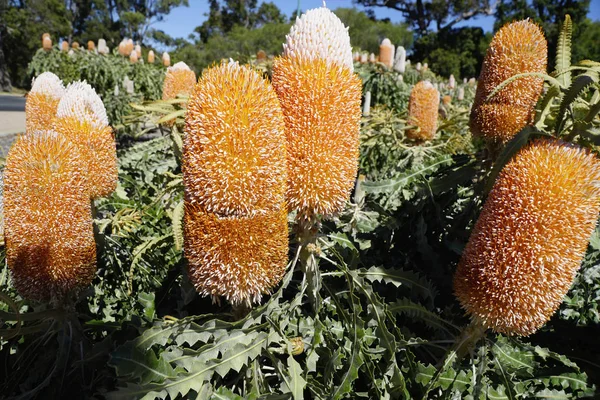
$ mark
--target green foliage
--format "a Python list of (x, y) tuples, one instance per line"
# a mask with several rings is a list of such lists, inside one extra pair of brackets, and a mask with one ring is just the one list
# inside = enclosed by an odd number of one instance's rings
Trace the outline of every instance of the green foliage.
[(253, 58), (260, 49), (271, 55), (279, 55), (283, 49), (282, 45), (285, 41), (285, 36), (289, 31), (291, 25), (284, 23), (269, 23), (259, 28), (251, 29), (239, 26), (232, 27), (232, 30), (225, 35), (219, 35), (211, 37), (206, 43), (199, 42), (195, 44), (189, 43), (177, 49), (173, 54), (173, 56), (187, 63), (193, 69), (198, 72), (220, 60), (231, 58), (239, 60), (242, 62), (247, 62)]
[(457, 79), (460, 77), (475, 77), (479, 75), (480, 70), (487, 47), (491, 39), (491, 35), (486, 35), (481, 28), (465, 27), (444, 30), (418, 37), (414, 45), (414, 55), (412, 56), (413, 62), (419, 61), (428, 63), (430, 68), (440, 75), (447, 77), (452, 73)]
[(388, 21), (376, 21), (372, 19), (365, 13), (354, 8), (338, 8), (333, 11), (349, 29), (350, 40), (353, 47), (371, 53), (378, 54), (380, 42), (384, 38), (388, 38), (396, 46), (402, 46), (408, 49), (412, 46), (413, 40), (413, 35), (405, 24), (395, 24)]

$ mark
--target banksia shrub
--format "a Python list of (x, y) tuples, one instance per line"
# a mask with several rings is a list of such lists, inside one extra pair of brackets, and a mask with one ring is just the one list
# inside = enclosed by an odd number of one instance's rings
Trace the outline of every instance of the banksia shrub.
[(502, 170), (485, 204), (465, 249), (454, 278), (455, 293), (463, 307), (471, 317), (486, 327), (505, 334), (531, 335), (548, 320), (559, 306), (569, 288), (585, 254), (589, 239), (594, 230), (600, 209), (600, 162), (596, 156), (583, 148), (557, 140), (537, 140), (520, 151)]
[[(542, 91), (544, 81), (542, 77), (529, 76), (515, 80), (498, 92), (490, 101), (486, 101), (487, 97), (505, 80), (517, 74), (531, 72), (545, 73), (547, 65), (547, 43), (540, 27), (529, 20), (523, 20), (503, 26), (495, 35), (485, 56), (473, 106), (471, 111), (470, 126), (471, 130), (474, 135), (483, 137), (493, 142), (503, 143), (508, 141), (525, 126), (533, 122), (535, 105)], [(504, 124), (508, 121), (513, 123)]]
[(26, 298), (43, 301), (61, 299), (69, 293), (84, 288), (92, 281), (96, 268), (96, 248), (93, 232), (91, 209), (88, 192), (87, 176), (84, 169), (84, 161), (75, 145), (51, 131), (40, 131), (18, 138), (9, 151), (4, 172), (4, 207), (6, 257), (16, 289)]
[(342, 210), (354, 185), (357, 169), (359, 138), (359, 123), (361, 115), (361, 81), (353, 72), (352, 53), (348, 33), (341, 21), (327, 8), (319, 8), (308, 12), (298, 19), (287, 37), (283, 55), (275, 60), (273, 70), (273, 85), (278, 95), (285, 118), (288, 153), (288, 180), (287, 197), (290, 208), (299, 210), (299, 218), (311, 219), (316, 214), (329, 216)]
[(50, 128), (55, 118), (59, 102), (65, 91), (62, 81), (54, 74), (50, 72), (44, 72), (33, 80), (31, 91), (27, 95), (25, 110), (26, 126), (26, 132), (32, 132)]
[(205, 70), (188, 101), (182, 166), (185, 189), (185, 254), (189, 264), (189, 277), (200, 294), (215, 296), (224, 296), (234, 304), (255, 302), (281, 280), (287, 260), (287, 212), (285, 204), (286, 166), (286, 154), (283, 116), (275, 93), (269, 84), (258, 73), (236, 63), (231, 62)]
[(418, 129), (412, 129), (407, 131), (407, 137), (418, 140), (431, 140), (435, 135), (437, 128), (437, 124), (440, 95), (437, 89), (428, 81), (420, 81), (412, 88), (409, 100), (408, 113), (408, 124), (417, 126)]
[(85, 161), (90, 189), (89, 195), (92, 199), (109, 195), (115, 190), (117, 182), (117, 168), (116, 145), (111, 128), (108, 124), (108, 119), (102, 101), (91, 86), (84, 82), (74, 82), (68, 86), (64, 95), (59, 102), (54, 129), (68, 140), (76, 145)]
[(197, 81), (195, 73), (183, 62), (177, 62), (174, 66), (167, 69), (163, 85), (163, 100), (173, 99), (179, 94), (189, 95), (192, 92)]

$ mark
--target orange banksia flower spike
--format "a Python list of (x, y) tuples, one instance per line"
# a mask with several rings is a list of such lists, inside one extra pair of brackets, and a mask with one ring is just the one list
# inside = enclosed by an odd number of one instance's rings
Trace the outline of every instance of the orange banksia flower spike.
[(288, 182), (287, 197), (290, 208), (298, 210), (300, 219), (311, 220), (317, 214), (329, 216), (342, 210), (354, 185), (357, 172), (359, 145), (359, 125), (361, 114), (362, 85), (360, 80), (353, 72), (352, 52), (347, 29), (335, 14), (326, 8), (317, 8), (308, 12), (297, 19), (286, 40), (283, 55), (275, 60), (273, 70), (273, 85), (278, 95), (285, 118), (288, 153)]
[(389, 39), (385, 38), (381, 43), (380, 48), (379, 61), (385, 65), (389, 68), (393, 66), (395, 55), (395, 48)]
[(286, 151), (283, 116), (274, 90), (259, 74), (234, 62), (206, 69), (190, 97), (187, 109), (182, 168), (185, 188), (184, 247), (189, 266), (189, 275), (198, 292), (204, 295), (223, 296), (234, 304), (248, 304), (259, 301), (262, 294), (267, 293), (281, 280), (287, 261), (288, 237), (285, 197), (286, 181)]
[(417, 126), (418, 129), (407, 130), (407, 137), (419, 140), (429, 140), (433, 139), (437, 129), (438, 112), (440, 100), (440, 95), (438, 90), (428, 81), (420, 81), (412, 88), (409, 100), (408, 113), (408, 124)]
[(107, 196), (115, 190), (118, 177), (117, 167), (116, 144), (102, 101), (91, 86), (84, 82), (74, 82), (68, 86), (58, 106), (57, 115), (54, 129), (60, 134), (76, 145), (86, 160), (86, 166), (88, 170), (88, 182), (90, 186), (90, 195), (91, 199)]
[(489, 195), (463, 254), (454, 278), (455, 294), (468, 314), (485, 327), (501, 333), (526, 336), (535, 332), (552, 316), (568, 291), (585, 254), (590, 237), (594, 230), (600, 209), (600, 160), (586, 149), (557, 140), (537, 140), (522, 149), (501, 171)]
[(52, 125), (55, 119), (59, 102), (65, 91), (62, 81), (54, 74), (50, 72), (44, 72), (33, 80), (31, 92), (28, 93), (26, 101), (26, 112), (25, 116), (26, 120), (26, 132), (33, 132), (39, 130), (49, 129)]
[(75, 42), (72, 43), (72, 49), (77, 50), (81, 47), (80, 46), (79, 43), (75, 41)]
[(87, 49), (90, 51), (94, 51), (96, 48), (95, 43), (91, 40), (87, 42)]
[(42, 41), (42, 45), (43, 49), (47, 51), (51, 50), (52, 46), (52, 41), (49, 34), (45, 33), (43, 36)]
[[(545, 73), (547, 65), (547, 42), (540, 27), (529, 20), (523, 20), (503, 26), (495, 35), (485, 56), (477, 88), (475, 100), (471, 112), (470, 125), (473, 135), (484, 137), (494, 143), (506, 143), (525, 126), (533, 122), (535, 105), (542, 91), (544, 81), (542, 77), (529, 76), (515, 80), (501, 90), (488, 101), (485, 100), (503, 81), (517, 74), (532, 72)], [(503, 124), (507, 121), (513, 121), (509, 124)]]
[(18, 138), (9, 151), (4, 172), (4, 208), (6, 257), (15, 287), (26, 298), (43, 301), (59, 301), (69, 293), (78, 291), (91, 283), (96, 271), (96, 245), (94, 239), (91, 209), (87, 179), (83, 160), (75, 145), (51, 131), (38, 131)]
[(183, 62), (177, 62), (174, 66), (167, 68), (163, 85), (163, 94), (162, 99), (165, 100), (176, 98), (178, 94), (188, 95), (192, 92), (197, 81), (195, 73)]

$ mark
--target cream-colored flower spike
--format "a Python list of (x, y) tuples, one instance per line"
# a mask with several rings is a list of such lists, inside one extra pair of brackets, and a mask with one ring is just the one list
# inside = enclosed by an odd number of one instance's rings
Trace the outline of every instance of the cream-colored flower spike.
[(109, 125), (108, 119), (104, 105), (101, 99), (92, 87), (85, 82), (76, 81), (68, 85), (67, 89), (58, 106), (57, 115), (58, 118), (74, 117), (81, 122), (85, 121), (98, 128), (103, 128)]
[(326, 7), (324, 2), (323, 7), (310, 10), (297, 19), (289, 34), (286, 37), (286, 42), (284, 46), (283, 56), (290, 58), (299, 56), (308, 60), (323, 59), (336, 64), (346, 66), (353, 72), (352, 49), (348, 29), (336, 15)]
[(38, 93), (46, 95), (55, 99), (60, 99), (64, 95), (65, 91), (64, 85), (58, 76), (50, 72), (44, 72), (34, 79), (30, 93)]
[(171, 71), (190, 70), (189, 66), (185, 63), (185, 62), (182, 61), (178, 62), (171, 67), (168, 67), (168, 70)]

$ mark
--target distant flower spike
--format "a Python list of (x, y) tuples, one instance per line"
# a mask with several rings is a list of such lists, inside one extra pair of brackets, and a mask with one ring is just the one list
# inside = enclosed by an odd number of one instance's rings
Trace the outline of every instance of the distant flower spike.
[[(495, 34), (484, 59), (474, 102), (471, 112), (470, 127), (474, 135), (483, 137), (493, 142), (504, 143), (508, 141), (525, 126), (532, 123), (534, 115), (534, 107), (542, 91), (544, 81), (542, 77), (531, 76), (520, 78), (512, 82), (496, 94), (490, 101), (486, 101), (487, 97), (505, 80), (517, 74), (531, 72), (545, 73), (547, 65), (547, 43), (540, 27), (529, 20), (524, 20), (505, 25)], [(508, 121), (514, 121), (508, 124), (504, 123)]]
[(278, 95), (285, 118), (288, 150), (288, 166), (289, 170), (287, 196), (290, 207), (299, 211), (299, 217), (308, 220), (317, 215), (330, 216), (342, 210), (354, 185), (357, 172), (362, 86), (360, 79), (353, 73), (351, 48), (347, 30), (339, 19), (328, 9), (321, 8), (309, 11), (297, 20), (288, 36), (283, 56), (275, 60), (273, 70), (273, 85)]
[(285, 203), (286, 154), (283, 116), (275, 93), (269, 84), (257, 72), (233, 62), (206, 69), (191, 95), (188, 103), (182, 167), (185, 187), (185, 254), (189, 264), (189, 275), (199, 294), (224, 297), (235, 304), (256, 302), (282, 279), (287, 259), (287, 211)]
[(102, 101), (91, 86), (84, 82), (74, 82), (67, 87), (65, 94), (58, 105), (57, 116), (54, 129), (76, 145), (87, 161), (86, 166), (88, 170), (88, 179), (90, 186), (90, 197), (95, 198), (109, 195), (115, 190), (117, 182), (117, 168), (116, 145)]
[(526, 336), (532, 334), (548, 320), (559, 306), (570, 287), (583, 258), (600, 212), (600, 160), (588, 150), (557, 140), (537, 140), (523, 149), (506, 164), (489, 195), (465, 249), (454, 278), (455, 293), (462, 306), (473, 319), (500, 333)]
[(390, 69), (393, 65), (395, 57), (395, 48), (389, 39), (385, 38), (382, 42), (380, 46), (380, 52), (379, 56), (380, 62), (387, 66)]
[(168, 67), (169, 67), (171, 63), (169, 54), (167, 52), (163, 52), (162, 57), (163, 66)]
[(195, 73), (183, 62), (177, 62), (173, 67), (168, 67), (166, 73), (163, 85), (163, 100), (174, 99), (178, 94), (188, 95), (192, 92), (197, 81)]
[(4, 172), (4, 203), (6, 258), (15, 287), (25, 298), (43, 301), (60, 301), (69, 293), (79, 291), (91, 283), (96, 271), (96, 245), (94, 239), (91, 210), (84, 166), (85, 161), (75, 146), (51, 131), (39, 131), (32, 134), (19, 137), (9, 151)]
[(152, 49), (148, 53), (147, 60), (149, 64), (153, 64), (155, 61), (155, 55)]
[(440, 95), (438, 90), (428, 81), (420, 81), (412, 88), (409, 100), (408, 115), (408, 125), (415, 125), (420, 129), (411, 130), (407, 131), (407, 137), (419, 140), (429, 140), (433, 139), (437, 129), (438, 112), (440, 100)]
[(25, 110), (26, 128), (26, 132), (33, 132), (39, 130), (50, 129), (55, 118), (59, 102), (65, 91), (62, 81), (54, 74), (50, 72), (44, 72), (33, 80), (31, 91), (27, 95)]

